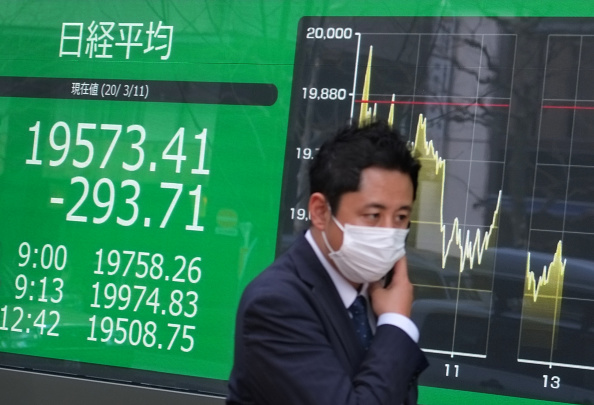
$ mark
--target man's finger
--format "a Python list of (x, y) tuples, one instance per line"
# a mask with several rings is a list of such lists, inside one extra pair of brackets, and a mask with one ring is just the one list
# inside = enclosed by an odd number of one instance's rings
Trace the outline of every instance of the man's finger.
[(381, 280), (370, 283), (368, 287), (368, 292), (370, 296), (373, 295), (374, 291), (375, 291), (380, 288), (384, 288), (383, 287), (384, 280), (382, 278)]
[(406, 255), (395, 263), (394, 274), (390, 286), (397, 284), (400, 282), (408, 282), (408, 271), (407, 260)]

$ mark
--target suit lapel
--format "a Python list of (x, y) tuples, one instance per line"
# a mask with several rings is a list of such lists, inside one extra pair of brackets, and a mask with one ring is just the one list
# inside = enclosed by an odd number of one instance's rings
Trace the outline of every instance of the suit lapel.
[(299, 276), (311, 289), (312, 294), (323, 314), (326, 325), (333, 329), (340, 344), (345, 358), (350, 366), (350, 372), (352, 376), (365, 354), (364, 350), (356, 336), (352, 322), (330, 277), (318, 259), (309, 243), (304, 236), (300, 236), (294, 245), (291, 253)]

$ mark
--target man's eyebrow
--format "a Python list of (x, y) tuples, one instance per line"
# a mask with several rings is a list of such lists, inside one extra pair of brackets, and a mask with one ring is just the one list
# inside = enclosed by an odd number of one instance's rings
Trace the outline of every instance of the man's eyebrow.
[[(388, 208), (383, 204), (379, 203), (375, 203), (371, 202), (373, 203), (366, 204), (364, 208), (371, 208), (384, 209)], [(412, 205), (404, 205), (400, 207), (396, 210), (401, 210), (412, 211)]]
[(387, 207), (383, 204), (377, 203), (372, 202), (367, 204), (364, 207), (365, 209), (370, 208), (384, 209)]

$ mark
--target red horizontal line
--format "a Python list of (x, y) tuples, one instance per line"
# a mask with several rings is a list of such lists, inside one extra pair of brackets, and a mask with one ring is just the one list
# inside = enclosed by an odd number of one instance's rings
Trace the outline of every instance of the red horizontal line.
[(580, 110), (594, 110), (594, 108), (593, 106), (587, 107), (589, 106), (563, 106), (547, 105), (543, 105), (543, 108), (548, 109), (561, 109)]
[(456, 106), (463, 106), (494, 107), (509, 107), (509, 104), (478, 103), (468, 103), (446, 102), (433, 102), (411, 101), (388, 101), (360, 100), (356, 100), (357, 103), (383, 104), (397, 104), (420, 105), (433, 105)]

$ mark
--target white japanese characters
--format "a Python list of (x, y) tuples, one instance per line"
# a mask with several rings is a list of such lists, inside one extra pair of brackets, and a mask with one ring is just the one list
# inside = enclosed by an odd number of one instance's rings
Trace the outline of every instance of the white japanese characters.
[(131, 23), (97, 22), (93, 21), (85, 28), (85, 23), (66, 22), (62, 24), (59, 57), (66, 57), (71, 56), (79, 58), (86, 55), (89, 59), (106, 59), (121, 58), (128, 60), (138, 55), (150, 53), (157, 53), (161, 60), (168, 60), (171, 53), (174, 26), (164, 26), (161, 20), (157, 23), (151, 22), (147, 25), (142, 23)]

